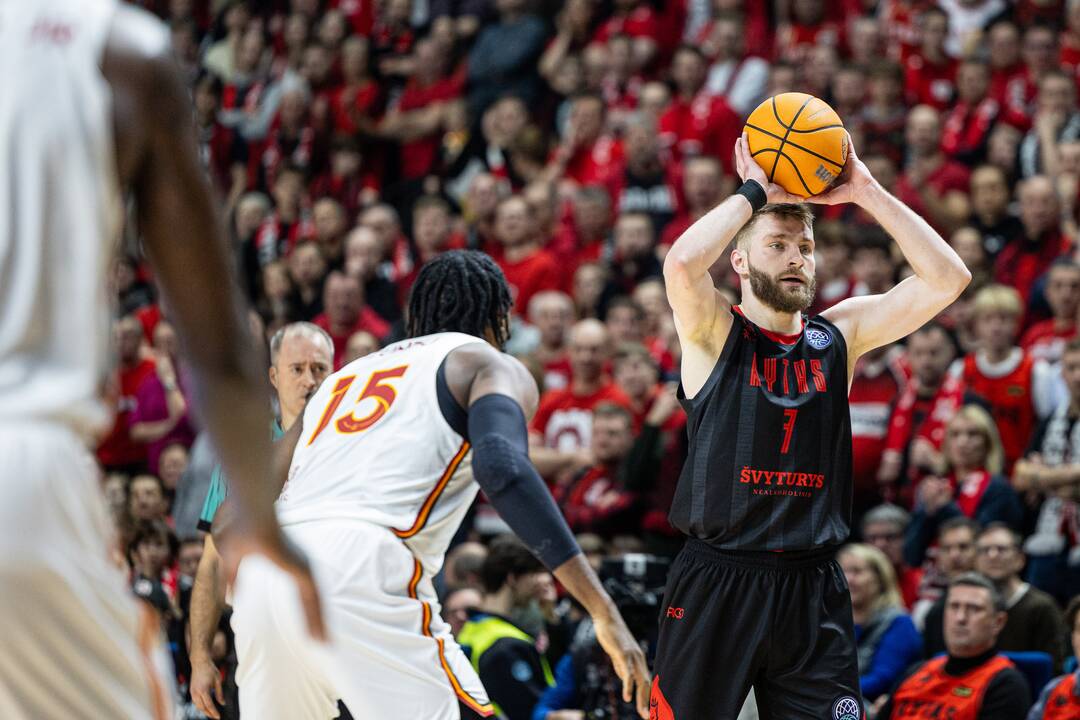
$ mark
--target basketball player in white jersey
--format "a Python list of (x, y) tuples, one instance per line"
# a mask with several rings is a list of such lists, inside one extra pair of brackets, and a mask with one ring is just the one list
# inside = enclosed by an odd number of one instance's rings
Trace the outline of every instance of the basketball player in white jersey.
[(199, 407), (235, 487), (238, 520), (228, 558), (261, 551), (298, 583), (315, 632), (321, 634), (318, 600), (304, 559), (286, 545), (272, 512), (272, 492), (266, 488), (269, 419), (257, 352), (249, 339), (226, 263), (226, 251), (195, 144), (189, 99), (171, 55), (167, 30), (149, 15), (113, 0), (0, 0), (0, 367), (0, 614), (4, 628), (0, 642), (0, 717), (9, 720), (50, 720), (54, 718), (137, 719), (171, 716), (166, 690), (137, 644), (137, 611), (120, 570), (107, 562), (109, 526), (89, 446), (111, 420), (99, 399), (107, 364), (108, 306), (105, 275), (118, 238), (125, 190), (133, 190), (140, 231), (158, 274), (196, 376)]
[(498, 350), (508, 335), (511, 300), (505, 277), (489, 256), (473, 251), (452, 251), (425, 264), (412, 291), (408, 313), (410, 338), (352, 362), (326, 379), (278, 447), (279, 516), (286, 534), (308, 554), (321, 591), (330, 644), (313, 643), (304, 630), (300, 608), (283, 589), (288, 577), (260, 557), (247, 558), (240, 567), (235, 586), (233, 626), (236, 636), (241, 711), (254, 717), (323, 720), (334, 717), (339, 696), (355, 717), (403, 720), (453, 720), (493, 716), (492, 706), (477, 676), (441, 618), (432, 580), (442, 565), (447, 547), (480, 487), (506, 521), (593, 617), (598, 637), (624, 684), (624, 699), (635, 702), (643, 719), (648, 717), (648, 673), (643, 653), (582, 555), (547, 488), (528, 459), (526, 416), (535, 412), (538, 392), (533, 378), (518, 361)]

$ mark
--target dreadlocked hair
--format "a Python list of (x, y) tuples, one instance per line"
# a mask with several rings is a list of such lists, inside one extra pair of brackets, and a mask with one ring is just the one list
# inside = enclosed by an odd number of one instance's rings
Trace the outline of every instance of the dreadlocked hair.
[(501, 347), (508, 339), (508, 325), (505, 320), (512, 304), (509, 287), (502, 271), (489, 255), (475, 250), (456, 250), (442, 253), (422, 267), (411, 291), (408, 308), (407, 328), (410, 338), (441, 332), (459, 332), (483, 338), (488, 327), (492, 330), (496, 344)]

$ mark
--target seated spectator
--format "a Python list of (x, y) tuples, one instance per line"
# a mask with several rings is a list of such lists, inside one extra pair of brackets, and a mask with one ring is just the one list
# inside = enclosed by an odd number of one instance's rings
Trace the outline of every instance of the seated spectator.
[(895, 268), (892, 258), (892, 240), (880, 230), (869, 230), (865, 234), (861, 233), (858, 241), (852, 250), (852, 276), (855, 282), (851, 292), (856, 296), (882, 294), (892, 288), (895, 283)]
[(989, 95), (990, 81), (990, 68), (987, 62), (971, 58), (964, 60), (959, 66), (957, 72), (957, 100), (950, 109), (946, 109), (943, 121), (942, 150), (950, 159), (964, 164), (970, 167), (985, 159), (990, 131), (1002, 111), (999, 103)]
[(310, 321), (323, 312), (323, 286), (327, 271), (326, 262), (317, 242), (313, 240), (300, 243), (293, 251), (288, 260), (288, 267), (293, 291), (291, 304), (297, 320)]
[(1017, 462), (1014, 471), (1014, 485), (1019, 492), (1044, 494), (1033, 533), (1026, 540), (1024, 549), (1029, 557), (1028, 578), (1036, 587), (1055, 596), (1062, 604), (1080, 591), (1080, 550), (1077, 541), (1080, 536), (1080, 507), (1077, 503), (1077, 490), (1080, 486), (1080, 407), (1080, 340), (1073, 339), (1066, 346), (1061, 364), (1061, 374), (1068, 391), (1068, 400), (1060, 403), (1051, 416), (1042, 422), (1035, 431), (1025, 458)]
[(364, 302), (361, 287), (356, 279), (338, 272), (333, 272), (327, 277), (324, 293), (324, 312), (313, 320), (314, 324), (326, 331), (331, 337), (334, 343), (334, 358), (335, 370), (340, 368), (345, 362), (347, 341), (354, 333), (364, 330), (381, 339), (389, 335), (390, 325)]
[(714, 157), (701, 156), (686, 159), (683, 163), (682, 196), (679, 211), (671, 221), (664, 227), (660, 237), (660, 247), (665, 253), (680, 235), (699, 219), (721, 202), (725, 195), (725, 179), (721, 163)]
[(866, 156), (874, 154), (884, 155), (898, 165), (902, 162), (907, 111), (903, 102), (904, 72), (902, 67), (893, 62), (876, 58), (868, 70), (869, 100), (858, 122), (863, 131), (864, 141), (860, 148), (860, 155)]
[(931, 5), (921, 12), (918, 19), (920, 40), (919, 48), (907, 58), (905, 77), (905, 89), (908, 101), (912, 105), (924, 104), (940, 110), (946, 109), (953, 99), (956, 87), (957, 61), (948, 54), (945, 47), (949, 31), (949, 16), (942, 8)]
[(837, 49), (844, 45), (844, 25), (835, 17), (830, 17), (824, 0), (799, 0), (789, 6), (790, 17), (781, 19), (776, 32), (776, 53), (779, 58), (797, 64), (805, 62), (814, 49), (820, 46), (826, 46)]
[(939, 474), (925, 476), (918, 487), (916, 507), (906, 533), (904, 556), (912, 566), (921, 566), (930, 544), (938, 535), (940, 526), (949, 519), (962, 515), (984, 526), (1000, 521), (1019, 532), (1024, 515), (1020, 500), (1003, 474), (1004, 454), (995, 423), (985, 409), (978, 405), (970, 404), (962, 407), (947, 425)]
[(1077, 336), (1077, 317), (1080, 310), (1080, 265), (1070, 258), (1061, 258), (1054, 261), (1047, 274), (1044, 293), (1052, 314), (1051, 318), (1034, 324), (1024, 332), (1020, 345), (1032, 358), (1057, 364), (1061, 359), (1067, 342)]
[(581, 93), (573, 98), (560, 145), (552, 152), (541, 179), (548, 182), (569, 181), (578, 185), (607, 184), (618, 172), (623, 165), (624, 151), (621, 142), (607, 132), (605, 127), (606, 107), (601, 96), (589, 93)]
[(483, 602), (483, 595), (480, 590), (472, 587), (459, 587), (461, 588), (450, 591), (442, 605), (442, 617), (450, 627), (452, 635), (456, 638), (465, 624), (468, 620), (470, 612), (476, 612)]
[(543, 576), (548, 574), (544, 567), (516, 537), (507, 535), (494, 539), (481, 571), (484, 593), (480, 607), (471, 613), (456, 637), (476, 670), (498, 714), (508, 720), (529, 720), (534, 706), (542, 694), (554, 680), (549, 664), (537, 646), (537, 640), (511, 621), (510, 616), (517, 610), (534, 601)]
[[(159, 462), (163, 451), (169, 444), (178, 443), (187, 448), (194, 442), (195, 432), (189, 417), (184, 384), (175, 367), (176, 356), (171, 356), (166, 352), (159, 351), (154, 353), (154, 372), (146, 376), (138, 386), (135, 405), (129, 417), (129, 432), (132, 440), (145, 445), (148, 469), (154, 474), (160, 474)], [(162, 320), (158, 328), (168, 325)]]
[(662, 276), (662, 267), (656, 253), (656, 238), (654, 228), (648, 215), (637, 212), (621, 214), (616, 220), (613, 235), (613, 253), (609, 261), (610, 272), (609, 279), (609, 289), (612, 294), (630, 295), (638, 283), (650, 278), (658, 278)]
[(992, 263), (1009, 240), (1023, 232), (1023, 226), (1020, 221), (1010, 210), (1010, 199), (1009, 178), (1002, 168), (993, 164), (984, 164), (975, 168), (971, 175), (970, 190), (971, 214), (967, 222), (980, 233), (984, 248)]
[(976, 555), (975, 539), (981, 528), (978, 523), (960, 514), (941, 524), (936, 540), (936, 547), (931, 549), (934, 554), (934, 565), (926, 570), (920, 592), (920, 596), (912, 610), (912, 617), (918, 629), (923, 632), (925, 657), (932, 657), (944, 651), (943, 628), (944, 596), (949, 582), (962, 574), (974, 571)]
[[(1027, 720), (1064, 720), (1068, 718), (1080, 717), (1080, 667), (1070, 673), (1056, 678), (1043, 689), (1035, 705), (1027, 716)], [(1065, 612), (1065, 624), (1070, 633), (1070, 641), (1074, 656), (1080, 659), (1080, 595), (1073, 598)], [(1071, 7), (1078, 7), (1075, 2)]]
[(162, 482), (156, 475), (143, 474), (134, 476), (129, 485), (128, 517), (134, 521), (143, 521), (164, 520), (168, 514), (168, 502)]
[(557, 390), (564, 389), (569, 384), (572, 373), (567, 350), (568, 331), (574, 319), (574, 307), (572, 299), (563, 292), (553, 291), (545, 291), (535, 294), (529, 303), (527, 317), (530, 324), (539, 330), (539, 344), (532, 354), (543, 369), (542, 391)]
[(852, 473), (854, 489), (854, 508), (857, 516), (884, 501), (878, 481), (878, 475), (889, 426), (889, 421), (894, 402), (906, 385), (908, 381), (898, 361), (899, 348), (895, 345), (887, 345), (865, 352), (856, 363), (849, 391), (849, 408), (852, 426)]
[(1069, 241), (1061, 231), (1059, 217), (1059, 203), (1052, 180), (1045, 175), (1035, 175), (1024, 180), (1018, 184), (1016, 192), (1019, 202), (1019, 212), (1022, 232), (1008, 238), (995, 263), (995, 281), (1014, 287), (1025, 301), (1030, 299), (1036, 280), (1046, 272), (1055, 259), (1068, 253), (1070, 246)]
[(964, 357), (962, 375), (965, 389), (985, 402), (998, 427), (1004, 452), (1004, 471), (1010, 474), (1013, 465), (1023, 453), (1035, 428), (1038, 418), (1047, 416), (1055, 405), (1052, 371), (1045, 363), (1036, 363), (1032, 357), (1016, 346), (1023, 306), (1020, 296), (1013, 288), (1000, 285), (988, 285), (976, 294), (973, 304), (974, 330), (980, 349)]
[(976, 541), (977, 553), (976, 570), (991, 580), (1004, 598), (1007, 610), (1007, 621), (998, 638), (998, 649), (1005, 651), (1038, 651), (1047, 653), (1051, 657), (1055, 671), (1060, 671), (1063, 664), (1065, 631), (1060, 609), (1052, 597), (1022, 581), (1020, 575), (1025, 561), (1020, 534), (1000, 523), (995, 523), (982, 530)]
[(748, 53), (743, 15), (729, 11), (718, 13), (702, 32), (700, 46), (711, 63), (705, 89), (716, 95), (722, 97), (739, 117), (746, 117), (763, 98), (769, 72), (769, 63), (764, 59)]
[(671, 76), (676, 88), (676, 94), (670, 105), (660, 118), (660, 139), (663, 146), (671, 151), (673, 158), (679, 160), (693, 156), (706, 155), (718, 158), (722, 163), (727, 174), (733, 172), (732, 147), (741, 130), (740, 119), (722, 98), (711, 95), (705, 87), (708, 68), (706, 58), (696, 46), (682, 45), (676, 50), (672, 60)]
[(634, 438), (633, 419), (629, 411), (619, 405), (604, 403), (594, 407), (590, 450), (594, 462), (591, 467), (581, 469), (560, 481), (554, 490), (560, 508), (573, 532), (594, 534), (604, 539), (610, 539), (617, 534), (631, 534), (639, 531), (642, 508), (639, 496), (627, 488), (627, 476), (635, 469), (626, 465)]
[(377, 351), (382, 347), (377, 337), (366, 331), (360, 331), (351, 335), (346, 344), (346, 364)]
[(188, 446), (182, 443), (172, 443), (165, 446), (160, 454), (158, 466), (159, 470), (158, 474), (165, 489), (167, 495), (170, 499), (174, 498), (182, 476), (186, 470), (189, 460), (189, 453)]
[(922, 103), (908, 112), (905, 135), (908, 158), (896, 187), (896, 195), (917, 213), (922, 216), (939, 232), (948, 232), (960, 226), (969, 214), (968, 194), (971, 172), (959, 163), (949, 159), (941, 149), (942, 123), (939, 109)]
[(1023, 718), (1031, 703), (1026, 680), (1008, 659), (999, 654), (994, 645), (1006, 622), (1005, 601), (996, 587), (977, 573), (967, 573), (951, 581), (946, 597), (945, 618), (945, 640), (948, 654), (924, 662), (907, 675), (890, 695), (881, 697), (875, 707), (878, 720), (897, 720), (914, 717), (964, 717), (976, 720), (1009, 720)]
[(154, 360), (142, 354), (143, 330), (134, 315), (128, 315), (116, 321), (113, 326), (113, 337), (117, 367), (115, 374), (108, 382), (106, 396), (116, 415), (112, 428), (98, 446), (97, 459), (106, 469), (131, 472), (138, 471), (147, 460), (147, 447), (131, 436), (131, 417), (137, 409), (137, 392), (144, 380), (156, 373)]
[(587, 262), (578, 266), (574, 273), (573, 280), (573, 298), (578, 319), (596, 318), (599, 314), (601, 305), (605, 298), (605, 291), (609, 274), (606, 266), (598, 262)]
[(160, 520), (143, 520), (135, 524), (128, 546), (128, 557), (132, 571), (132, 588), (136, 596), (146, 602), (159, 613), (164, 623), (181, 615), (176, 602), (175, 576), (166, 577), (166, 571), (170, 568), (176, 553), (177, 538), (164, 522)]
[(1059, 69), (1054, 69), (1041, 76), (1038, 81), (1035, 111), (1032, 121), (1032, 127), (1021, 141), (1019, 151), (1019, 164), (1021, 176), (1026, 178), (1041, 174), (1055, 177), (1059, 168), (1058, 146), (1064, 143), (1080, 140), (1080, 111), (1077, 107), (1077, 88), (1075, 79)]
[(905, 613), (892, 566), (882, 552), (869, 545), (853, 544), (842, 547), (837, 556), (837, 560), (844, 572), (850, 591), (858, 654), (861, 693), (866, 700), (872, 702), (891, 688), (909, 664), (921, 657), (922, 640), (909, 615)]
[(904, 536), (910, 521), (910, 515), (897, 505), (883, 504), (871, 510), (863, 517), (861, 529), (863, 541), (882, 552), (888, 559), (894, 569), (904, 608), (910, 608), (917, 598), (918, 590), (923, 571), (918, 567), (909, 567), (904, 560)]
[(580, 321), (571, 328), (568, 341), (569, 354), (572, 373), (569, 386), (564, 389), (545, 392), (530, 426), (530, 457), (543, 477), (551, 479), (562, 472), (580, 469), (592, 465), (590, 449), (593, 409), (603, 402), (613, 402), (629, 409), (629, 399), (605, 374), (605, 367), (610, 354), (610, 337), (603, 323), (592, 319)]
[(339, 62), (343, 83), (330, 94), (330, 118), (335, 131), (347, 135), (352, 135), (362, 128), (372, 127), (380, 98), (380, 89), (371, 72), (369, 58), (369, 41), (367, 37), (354, 35), (346, 39), (341, 45)]
[(659, 20), (651, 6), (642, 0), (615, 0), (613, 15), (599, 27), (593, 37), (593, 43), (607, 43), (614, 35), (626, 35), (633, 40), (632, 50), (633, 68), (637, 71), (643, 71), (651, 64), (657, 53), (660, 36)]
[(253, 243), (260, 267), (275, 261), (287, 257), (302, 240), (314, 238), (314, 226), (303, 204), (305, 191), (303, 170), (295, 166), (287, 164), (279, 169), (271, 185), (274, 202), (274, 212), (264, 219), (255, 235)]
[(332, 197), (319, 197), (314, 203), (312, 210), (312, 218), (315, 230), (315, 241), (323, 260), (329, 268), (341, 270), (343, 265), (344, 242), (348, 224), (347, 214), (342, 204)]
[(482, 591), (483, 585), (481, 570), (488, 555), (488, 547), (478, 542), (465, 541), (459, 544), (450, 550), (444, 563), (444, 580), (448, 590), (452, 591), (461, 588), (473, 588)]
[(495, 223), (495, 238), (501, 245), (503, 253), (497, 261), (507, 279), (514, 302), (514, 312), (518, 315), (524, 315), (533, 296), (542, 291), (563, 289), (566, 279), (554, 255), (543, 247), (531, 221), (531, 210), (522, 197), (515, 195), (502, 200), (497, 207)]
[(656, 121), (646, 113), (637, 113), (629, 118), (623, 131), (623, 144), (625, 152), (625, 162), (621, 170), (609, 176), (609, 185), (618, 213), (639, 213), (647, 215), (652, 222), (654, 231), (658, 232), (667, 225), (674, 216), (678, 201), (674, 189), (676, 181), (672, 165), (664, 162), (661, 156)]
[(395, 322), (401, 318), (401, 310), (398, 298), (398, 287), (380, 273), (382, 248), (376, 233), (367, 227), (357, 226), (346, 237), (343, 268), (346, 275), (356, 278), (362, 285), (365, 301), (379, 316), (390, 322)]

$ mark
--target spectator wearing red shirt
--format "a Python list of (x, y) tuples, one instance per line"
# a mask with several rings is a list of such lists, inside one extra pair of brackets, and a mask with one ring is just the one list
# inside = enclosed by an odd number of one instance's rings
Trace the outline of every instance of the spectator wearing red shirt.
[(576, 533), (592, 533), (608, 540), (619, 534), (639, 534), (642, 508), (638, 494), (628, 489), (625, 480), (627, 459), (634, 440), (633, 420), (630, 413), (624, 407), (611, 403), (600, 403), (593, 411), (590, 447), (593, 463), (590, 467), (583, 468), (561, 480), (554, 490), (556, 500), (572, 531)]
[(1014, 287), (1024, 299), (1030, 298), (1035, 281), (1046, 271), (1055, 259), (1069, 251), (1071, 243), (1059, 228), (1059, 203), (1052, 181), (1045, 176), (1039, 175), (1023, 180), (1017, 187), (1020, 219), (1023, 229), (1022, 233), (1008, 241), (998, 256), (995, 264), (994, 275), (996, 281)]
[(959, 64), (957, 75), (957, 102), (944, 115), (942, 139), (942, 150), (952, 160), (971, 166), (985, 159), (990, 131), (1001, 113), (1001, 105), (989, 95), (990, 70), (988, 64), (982, 60), (968, 59)]
[(113, 331), (117, 355), (117, 372), (110, 381), (107, 393), (116, 414), (112, 429), (101, 442), (97, 450), (98, 460), (108, 471), (131, 472), (143, 467), (147, 457), (147, 447), (133, 438), (130, 433), (131, 417), (137, 406), (137, 391), (143, 381), (155, 372), (154, 360), (140, 355), (144, 332), (139, 322), (134, 316), (128, 315), (115, 322)]
[(974, 326), (979, 350), (964, 357), (962, 376), (966, 389), (984, 400), (990, 410), (999, 432), (1005, 456), (1004, 471), (1008, 473), (1027, 447), (1036, 425), (1036, 395), (1039, 391), (1035, 360), (1016, 345), (1023, 308), (1020, 296), (1015, 289), (999, 285), (988, 285), (977, 293), (973, 304)]
[(254, 245), (260, 267), (277, 260), (287, 257), (300, 241), (314, 238), (314, 226), (304, 207), (304, 187), (302, 171), (298, 168), (286, 165), (281, 169), (273, 186), (274, 212), (263, 220), (255, 234)]
[(868, 94), (868, 82), (866, 70), (863, 66), (848, 62), (844, 62), (838, 66), (829, 81), (829, 96), (831, 105), (844, 122), (848, 124), (849, 130), (853, 128), (857, 131), (859, 121), (866, 103)]
[(723, 99), (709, 94), (705, 86), (708, 72), (707, 60), (699, 48), (682, 44), (674, 54), (670, 72), (677, 91), (671, 103), (660, 118), (660, 137), (662, 145), (669, 150), (675, 160), (701, 155), (716, 157), (722, 162), (727, 173), (731, 173), (733, 160), (731, 148), (741, 131), (742, 125), (739, 118)]
[(405, 181), (423, 177), (432, 171), (438, 158), (444, 131), (450, 127), (450, 104), (461, 100), (464, 88), (464, 76), (462, 72), (448, 73), (447, 65), (451, 55), (450, 48), (443, 47), (437, 39), (429, 37), (418, 41), (415, 48), (416, 65), (397, 102), (379, 124), (379, 133), (400, 143), (401, 175)]
[(366, 163), (358, 141), (350, 136), (338, 136), (331, 142), (329, 168), (311, 184), (311, 193), (313, 197), (328, 197), (336, 201), (344, 210), (347, 218), (354, 219), (364, 206), (370, 205), (378, 201), (380, 192), (380, 178), (378, 173)]
[(560, 145), (552, 154), (544, 171), (544, 178), (553, 181), (564, 179), (570, 180), (579, 185), (606, 184), (623, 164), (623, 150), (621, 142), (605, 132), (606, 105), (599, 95), (584, 93), (576, 96), (572, 100), (566, 125)]
[(561, 390), (569, 385), (572, 373), (567, 350), (567, 337), (569, 329), (574, 320), (574, 309), (573, 300), (563, 292), (555, 291), (543, 291), (533, 296), (528, 307), (528, 322), (538, 330), (540, 336), (539, 343), (532, 355), (543, 370), (542, 391)]
[(195, 107), (197, 135), (200, 147), (200, 154), (216, 190), (225, 200), (225, 207), (230, 208), (245, 190), (247, 182), (247, 146), (235, 129), (224, 126), (219, 119), (223, 87), (220, 80), (212, 74), (204, 72), (196, 81), (193, 98)]
[(1025, 117), (1027, 113), (1025, 93), (1026, 81), (1026, 69), (1021, 56), (1021, 36), (1018, 28), (1011, 20), (999, 20), (990, 26), (986, 33), (988, 56), (991, 71), (990, 96), (999, 102), (1003, 110), (1009, 112), (1011, 117)]
[(596, 185), (580, 187), (574, 192), (562, 222), (564, 230), (560, 234), (566, 237), (560, 241), (563, 246), (559, 250), (560, 258), (569, 263), (575, 269), (585, 262), (595, 262), (603, 256), (607, 248), (612, 221), (611, 198), (606, 188)]
[(950, 159), (941, 151), (941, 119), (938, 111), (928, 105), (919, 105), (911, 110), (907, 118), (906, 137), (909, 157), (896, 186), (896, 195), (940, 232), (946, 234), (962, 224), (970, 212), (967, 197), (971, 172), (964, 166)]
[(397, 85), (412, 73), (415, 65), (415, 59), (412, 53), (416, 38), (410, 23), (412, 9), (410, 0), (389, 0), (382, 4), (377, 14), (370, 33), (372, 58), (380, 76)]
[(869, 94), (868, 103), (857, 122), (863, 133), (865, 148), (860, 147), (860, 154), (866, 156), (875, 154), (887, 157), (897, 166), (903, 161), (904, 135), (907, 118), (907, 110), (903, 101), (903, 68), (894, 62), (879, 59), (870, 64), (868, 72)]
[(789, 22), (784, 23), (778, 28), (776, 36), (776, 57), (800, 65), (808, 59), (810, 51), (816, 46), (827, 45), (839, 51), (844, 47), (843, 23), (838, 19), (826, 17), (826, 0), (795, 0), (791, 5), (791, 17)]
[(349, 134), (368, 129), (372, 126), (381, 97), (378, 85), (371, 75), (369, 60), (369, 40), (362, 36), (351, 36), (342, 43), (340, 55), (340, 64), (343, 80), (343, 84), (330, 93), (330, 107), (331, 119), (335, 132)]
[(562, 473), (590, 466), (593, 462), (589, 450), (591, 443), (592, 411), (600, 403), (613, 402), (630, 410), (630, 400), (603, 372), (611, 351), (610, 337), (604, 325), (595, 319), (581, 320), (570, 329), (568, 340), (569, 353), (572, 373), (570, 385), (564, 389), (545, 392), (541, 397), (538, 410), (530, 425), (530, 457), (544, 478), (553, 478)]
[(302, 80), (290, 76), (283, 80), (279, 108), (271, 123), (265, 139), (254, 145), (249, 160), (249, 176), (259, 187), (273, 187), (282, 168), (291, 165), (306, 174), (321, 163), (325, 148), (321, 148), (311, 112), (312, 94), (308, 85)]
[(375, 11), (375, 3), (371, 0), (330, 0), (329, 7), (340, 11), (348, 21), (354, 34), (358, 36), (368, 35), (373, 27)]
[(948, 34), (948, 13), (936, 6), (929, 6), (919, 15), (920, 37), (919, 50), (907, 58), (905, 66), (905, 90), (909, 105), (925, 104), (940, 110), (947, 110), (953, 99), (956, 88), (957, 61), (947, 55), (945, 45)]
[(346, 359), (346, 346), (350, 336), (359, 331), (366, 331), (382, 341), (389, 333), (390, 325), (369, 307), (364, 302), (362, 290), (358, 280), (339, 272), (332, 272), (326, 279), (324, 294), (324, 303), (325, 312), (314, 319), (314, 324), (326, 331), (331, 336), (334, 346), (334, 361), (335, 371), (341, 368)]
[(1034, 324), (1024, 333), (1020, 343), (1021, 348), (1036, 360), (1057, 363), (1061, 360), (1067, 343), (1077, 335), (1077, 316), (1080, 311), (1080, 265), (1068, 258), (1058, 258), (1051, 266), (1048, 272), (1044, 292), (1052, 313), (1052, 318)]
[(877, 481), (878, 472), (885, 447), (891, 413), (896, 400), (907, 383), (907, 379), (896, 361), (896, 345), (886, 345), (867, 352), (856, 363), (849, 392), (852, 439), (852, 471), (855, 514), (859, 515), (883, 501)]
[(702, 156), (687, 159), (683, 164), (682, 187), (682, 197), (677, 215), (664, 228), (660, 238), (659, 247), (665, 252), (691, 225), (716, 206), (728, 193), (721, 164), (716, 158)]
[(450, 207), (445, 200), (437, 196), (423, 196), (413, 204), (413, 237), (412, 272), (396, 281), (398, 303), (402, 306), (407, 305), (409, 292), (423, 265), (440, 254), (452, 249), (463, 249), (465, 245), (465, 237), (452, 231)]
[(614, 35), (627, 35), (633, 40), (632, 53), (633, 70), (640, 72), (648, 68), (657, 54), (660, 31), (658, 19), (654, 10), (645, 0), (614, 0), (614, 14), (598, 28), (593, 37), (595, 43), (606, 43)]
[(501, 201), (496, 209), (495, 236), (504, 251), (497, 261), (507, 279), (514, 302), (514, 312), (520, 316), (524, 315), (534, 294), (546, 290), (562, 290), (566, 283), (566, 277), (553, 253), (543, 248), (532, 224), (530, 207), (521, 197), (515, 195)]

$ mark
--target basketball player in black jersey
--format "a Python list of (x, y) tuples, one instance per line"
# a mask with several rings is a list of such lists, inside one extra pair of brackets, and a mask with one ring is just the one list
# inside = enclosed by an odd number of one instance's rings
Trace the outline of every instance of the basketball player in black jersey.
[[(865, 352), (911, 333), (951, 304), (971, 278), (959, 257), (924, 220), (882, 188), (852, 150), (844, 172), (830, 191), (807, 201), (820, 204), (857, 203), (895, 239), (915, 274), (882, 295), (851, 298), (810, 319), (802, 315), (814, 299), (814, 241), (809, 207), (771, 182), (749, 153), (745, 136), (735, 143), (736, 165), (744, 186), (688, 229), (671, 248), (663, 269), (682, 349), (680, 397), (689, 416), (690, 448), (671, 511), (671, 522), (689, 537), (671, 572), (663, 605), (651, 703), (653, 720), (734, 720), (752, 685), (763, 720), (861, 720), (863, 714), (850, 599), (844, 575), (834, 559), (835, 549), (848, 538), (852, 503), (850, 422), (847, 393), (856, 359)], [(715, 287), (708, 271), (734, 239), (731, 262), (741, 281), (741, 304), (733, 307)]]

